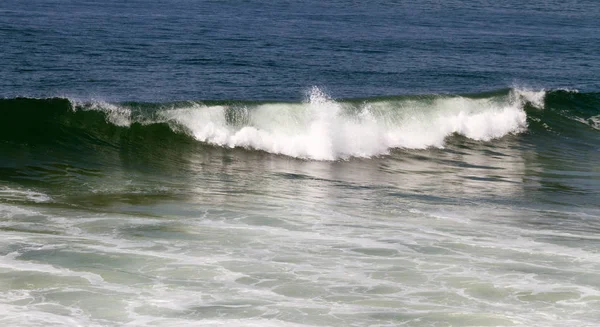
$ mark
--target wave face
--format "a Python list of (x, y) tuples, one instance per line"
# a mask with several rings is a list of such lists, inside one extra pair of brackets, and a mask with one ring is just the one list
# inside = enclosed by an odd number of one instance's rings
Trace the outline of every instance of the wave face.
[(593, 130), (600, 130), (599, 95), (594, 93), (582, 94), (569, 90), (531, 91), (520, 89), (508, 89), (490, 93), (463, 96), (447, 95), (433, 95), (341, 100), (334, 100), (318, 88), (312, 88), (304, 102), (246, 102), (240, 101), (206, 102), (193, 101), (161, 104), (135, 103), (112, 104), (100, 101), (78, 101), (62, 98), (39, 99), (19, 98), (0, 100), (2, 119), (0, 123), (0, 142), (24, 147), (48, 144), (78, 151), (131, 148), (137, 151), (154, 151), (160, 148), (174, 148), (192, 143), (227, 148), (243, 148), (311, 160), (333, 160), (384, 155), (397, 148), (410, 149), (443, 148), (449, 137), (459, 135), (475, 141), (485, 142), (530, 131), (528, 134), (541, 134), (567, 124), (566, 131), (574, 124)]

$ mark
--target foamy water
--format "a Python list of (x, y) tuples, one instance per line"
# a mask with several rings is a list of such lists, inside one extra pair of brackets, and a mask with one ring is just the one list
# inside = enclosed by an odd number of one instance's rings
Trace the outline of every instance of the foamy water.
[(543, 163), (509, 141), (496, 141), (491, 155), (486, 144), (468, 139), (471, 149), (447, 143), (444, 150), (409, 150), (380, 158), (339, 161), (309, 161), (252, 152), (219, 152), (219, 147), (189, 156), (188, 162), (169, 175), (157, 176), (150, 171), (125, 174), (128, 164), (104, 172), (101, 178), (91, 178), (80, 190), (28, 188), (14, 185), (0, 190), (0, 255), (0, 320), (10, 325), (29, 326), (342, 326), (445, 325), (468, 326), (594, 326), (600, 319), (600, 255), (597, 247), (600, 211), (585, 202), (575, 211), (567, 202), (585, 201), (586, 197), (564, 194), (558, 199), (544, 188), (545, 179), (530, 169)]
[[(253, 176), (244, 179), (247, 162), (223, 166), (220, 181), (199, 177), (189, 178), (185, 201), (161, 200), (140, 204), (118, 200), (102, 207), (101, 212), (74, 209), (5, 204), (0, 209), (4, 239), (0, 240), (2, 285), (0, 319), (9, 324), (27, 326), (56, 326), (75, 325), (98, 326), (224, 326), (361, 326), (406, 324), (413, 326), (449, 325), (506, 326), (565, 326), (575, 321), (579, 326), (593, 326), (600, 318), (600, 257), (597, 250), (597, 211), (577, 212), (529, 208), (529, 204), (515, 205), (498, 204), (487, 200), (518, 197), (524, 191), (518, 183), (481, 184), (473, 181), (469, 191), (480, 196), (479, 200), (451, 186), (463, 178), (442, 174), (444, 180), (433, 184), (425, 171), (412, 183), (404, 183), (399, 176), (387, 175), (387, 183), (373, 175), (359, 175), (353, 162), (339, 163), (337, 168), (325, 163), (273, 161), (267, 171), (253, 165)], [(506, 175), (520, 176), (525, 165), (517, 156), (503, 165)], [(428, 183), (437, 190), (429, 194), (455, 194), (444, 198), (409, 195), (413, 187), (424, 188)], [(535, 225), (538, 218), (551, 216), (568, 218), (572, 225)], [(489, 171), (502, 162), (488, 159)], [(239, 181), (237, 186), (227, 186), (228, 179)], [(482, 196), (493, 189), (493, 197)], [(411, 167), (406, 162), (396, 169)]]
[(393, 149), (425, 149), (431, 147), (443, 148), (447, 137), (454, 135), (461, 135), (476, 141), (488, 141), (508, 135), (521, 133), (527, 129), (527, 116), (523, 107), (528, 103), (542, 109), (545, 91), (534, 91), (523, 89), (514, 89), (508, 95), (478, 99), (453, 96), (428, 99), (404, 99), (384, 101), (370, 101), (359, 104), (334, 100), (314, 86), (303, 103), (277, 103), (239, 106), (192, 104), (186, 107), (166, 108), (158, 110), (153, 117), (132, 118), (131, 109), (99, 101), (88, 104), (76, 102), (73, 107), (82, 107), (86, 110), (98, 110), (106, 113), (107, 121), (118, 126), (128, 126), (135, 122), (148, 124), (167, 121), (175, 132), (191, 134), (198, 141), (229, 148), (241, 147), (299, 158), (319, 160), (333, 160), (354, 157), (370, 157), (387, 154)]

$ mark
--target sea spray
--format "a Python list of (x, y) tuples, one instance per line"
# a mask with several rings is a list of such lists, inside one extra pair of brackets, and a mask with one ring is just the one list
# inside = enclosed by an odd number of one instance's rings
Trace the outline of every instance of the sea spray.
[(526, 130), (527, 124), (523, 101), (513, 95), (499, 99), (474, 99), (463, 97), (440, 97), (432, 101), (402, 100), (375, 101), (356, 104), (332, 99), (317, 87), (311, 90), (307, 101), (301, 104), (259, 105), (244, 108), (249, 116), (247, 125), (242, 126), (226, 121), (227, 106), (210, 106), (195, 104), (189, 108), (166, 110), (160, 114), (164, 119), (184, 127), (198, 140), (219, 146), (248, 148), (305, 159), (324, 160), (345, 159), (351, 157), (370, 157), (388, 153), (390, 149), (399, 148), (423, 149), (429, 147), (443, 147), (445, 138), (454, 134), (460, 134), (477, 141), (486, 141)]

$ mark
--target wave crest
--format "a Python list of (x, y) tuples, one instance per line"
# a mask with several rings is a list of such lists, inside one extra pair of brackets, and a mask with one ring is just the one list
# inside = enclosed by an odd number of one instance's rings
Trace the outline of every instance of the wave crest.
[(536, 136), (548, 135), (549, 130), (569, 133), (572, 123), (589, 125), (592, 131), (597, 131), (599, 94), (593, 93), (579, 93), (565, 90), (535, 91), (517, 88), (464, 96), (446, 95), (401, 96), (380, 98), (335, 100), (316, 86), (307, 92), (304, 102), (251, 102), (229, 101), (220, 102), (132, 103), (115, 104), (99, 101), (77, 101), (60, 98), (42, 99), (20, 98), (0, 100), (3, 118), (0, 122), (0, 140), (8, 144), (59, 146), (77, 150), (120, 149), (147, 153), (167, 147), (184, 151), (193, 150), (185, 145), (198, 143), (227, 148), (244, 148), (312, 160), (334, 160), (355, 157), (372, 157), (386, 154), (396, 148), (412, 149), (443, 148), (449, 136), (458, 135), (477, 141), (488, 141), (529, 130)]
[[(316, 87), (311, 90), (306, 103), (259, 104), (253, 107), (233, 108), (226, 106), (210, 106), (195, 104), (189, 107), (162, 111), (160, 116), (167, 121), (183, 127), (197, 140), (219, 146), (248, 148), (300, 158), (319, 160), (333, 160), (354, 157), (370, 157), (385, 154), (394, 148), (424, 149), (430, 147), (443, 147), (445, 138), (453, 134), (459, 134), (474, 140), (486, 141), (526, 130), (527, 124), (524, 103), (514, 97), (475, 99), (460, 97), (445, 97), (429, 99), (371, 101), (360, 103), (336, 101)], [(231, 115), (230, 110), (242, 111), (243, 115)], [(235, 121), (227, 118), (232, 116), (244, 122)]]

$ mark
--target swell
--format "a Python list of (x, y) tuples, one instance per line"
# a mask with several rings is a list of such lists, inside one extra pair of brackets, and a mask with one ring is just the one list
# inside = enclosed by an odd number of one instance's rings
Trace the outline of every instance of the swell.
[(171, 138), (176, 135), (167, 125), (160, 122), (154, 122), (146, 125), (139, 121), (132, 121), (132, 109), (105, 103), (92, 102), (86, 103), (80, 103), (63, 98), (36, 99), (28, 98), (0, 99), (0, 113), (3, 119), (0, 123), (0, 140), (9, 143), (28, 145), (53, 144), (76, 148), (85, 148), (91, 145), (118, 147), (142, 138), (149, 142)]
[(206, 102), (196, 101), (169, 103), (128, 103), (114, 104), (98, 101), (81, 102), (62, 98), (35, 99), (31, 98), (0, 99), (0, 144), (4, 155), (3, 166), (18, 165), (23, 152), (35, 152), (38, 157), (51, 156), (76, 161), (92, 161), (98, 164), (113, 164), (106, 154), (112, 152), (132, 156), (169, 158), (171, 152), (179, 153), (201, 151), (207, 147), (242, 148), (314, 160), (331, 160), (384, 155), (396, 148), (411, 149), (442, 148), (457, 135), (479, 142), (488, 142), (511, 135), (521, 134), (527, 137), (554, 137), (584, 130), (587, 134), (577, 134), (576, 137), (588, 137), (600, 129), (600, 95), (596, 93), (580, 93), (566, 90), (534, 91), (519, 89), (507, 89), (488, 93), (465, 95), (433, 95), (337, 100), (332, 99), (317, 88), (312, 88), (304, 102), (252, 102), (236, 101)]

